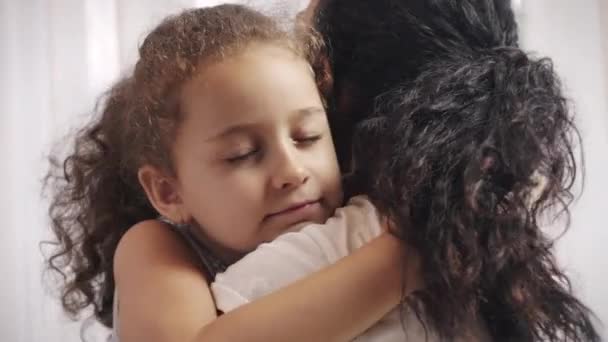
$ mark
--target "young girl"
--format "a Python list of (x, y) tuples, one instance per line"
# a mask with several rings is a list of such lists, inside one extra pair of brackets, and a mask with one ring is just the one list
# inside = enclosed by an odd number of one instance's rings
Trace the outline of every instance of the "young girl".
[[(358, 120), (358, 134), (354, 140), (354, 172), (356, 179), (375, 205), (392, 218), (403, 235), (423, 256), (424, 288), (407, 299), (410, 305), (403, 317), (396, 311), (359, 337), (357, 341), (449, 340), (486, 341), (599, 341), (588, 311), (570, 292), (567, 279), (554, 262), (551, 243), (540, 230), (538, 219), (555, 204), (567, 203), (575, 165), (572, 157), (571, 136), (577, 132), (549, 60), (532, 58), (517, 48), (516, 27), (509, 5), (503, 1), (434, 1), (430, 5), (410, 3), (349, 1), (347, 8), (337, 0), (321, 6), (322, 16), (342, 19), (329, 31), (329, 38), (342, 32), (344, 38), (365, 36), (356, 47), (389, 47), (404, 36), (421, 46), (420, 55), (430, 57), (419, 77), (379, 97), (375, 114)], [(362, 225), (363, 231), (342, 227), (337, 231), (320, 226), (310, 226), (297, 233), (287, 234), (249, 254), (218, 276), (212, 287), (220, 309), (227, 311), (254, 300), (306, 275), (311, 263), (320, 268), (346, 255), (359, 246), (347, 243), (342, 247), (334, 241), (350, 241), (352, 236), (373, 232), (372, 225)], [(393, 76), (409, 68), (393, 64), (382, 68), (386, 60), (366, 58), (343, 49), (351, 45), (345, 40), (333, 40), (333, 55), (355, 61), (365, 61), (377, 83), (353, 83), (366, 73), (360, 69), (354, 76), (346, 73), (351, 64), (340, 65), (339, 82), (349, 77), (351, 95), (373, 90), (384, 71)], [(390, 9), (394, 11), (382, 33), (370, 13), (385, 13)], [(370, 27), (362, 24), (374, 25), (375, 30), (356, 34)], [(419, 314), (420, 322), (413, 319), (412, 313)], [(367, 97), (354, 99), (361, 104)], [(355, 31), (347, 35), (345, 27)]]
[[(123, 341), (314, 341), (350, 340), (372, 325), (400, 301), (402, 293), (401, 274), (407, 248), (391, 234), (383, 234), (356, 253), (294, 285), (218, 318), (208, 285), (214, 276), (246, 253), (288, 231), (296, 231), (308, 223), (324, 223), (343, 202), (340, 175), (324, 108), (306, 57), (314, 51), (315, 44), (301, 44), (267, 18), (242, 6), (225, 5), (212, 8), (190, 10), (165, 20), (147, 36), (140, 49), (140, 57), (132, 74), (111, 88), (100, 114), (76, 136), (74, 152), (49, 173), (54, 196), (50, 212), (58, 248), (48, 265), (65, 276), (62, 301), (65, 309), (74, 315), (91, 304), (99, 321), (114, 328), (114, 338)], [(415, 261), (410, 276), (415, 279)]]

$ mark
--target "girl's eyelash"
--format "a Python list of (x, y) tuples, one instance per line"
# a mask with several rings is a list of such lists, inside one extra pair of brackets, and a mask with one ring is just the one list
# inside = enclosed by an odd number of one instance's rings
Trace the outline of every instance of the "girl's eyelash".
[[(259, 152), (259, 149), (254, 149), (250, 151), (245, 153), (244, 153), (231, 157), (225, 159), (227, 163), (233, 164), (245, 161)], [(294, 139), (295, 143), (303, 143), (303, 144), (315, 142), (322, 138), (322, 134), (314, 135), (302, 137)]]
[(298, 142), (313, 142), (321, 139), (322, 135), (310, 135), (312, 136), (303, 137), (295, 139)]
[(258, 149), (255, 149), (245, 153), (232, 157), (226, 158), (226, 161), (230, 163), (236, 163), (247, 160), (249, 158), (254, 155), (258, 152)]

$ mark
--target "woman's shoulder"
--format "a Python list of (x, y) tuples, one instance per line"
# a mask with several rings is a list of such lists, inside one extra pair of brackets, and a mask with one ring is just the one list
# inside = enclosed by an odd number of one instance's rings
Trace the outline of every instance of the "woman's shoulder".
[(349, 224), (363, 225), (368, 226), (368, 228), (380, 229), (380, 224), (381, 222), (380, 215), (377, 209), (367, 196), (363, 195), (358, 195), (350, 198), (347, 202), (345, 206), (337, 209), (334, 218), (338, 218), (343, 220)]

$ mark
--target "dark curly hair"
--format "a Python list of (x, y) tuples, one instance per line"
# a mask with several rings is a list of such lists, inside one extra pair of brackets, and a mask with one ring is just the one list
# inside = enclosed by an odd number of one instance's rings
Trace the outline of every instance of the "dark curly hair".
[(356, 182), (384, 214), (394, 219), (398, 234), (420, 252), (425, 288), (406, 299), (410, 307), (445, 340), (451, 341), (471, 323), (481, 321), (486, 324), (493, 341), (600, 341), (592, 322), (592, 314), (572, 293), (568, 279), (555, 261), (552, 241), (541, 230), (542, 218), (556, 213), (568, 216), (568, 207), (573, 198), (572, 188), (577, 172), (573, 145), (580, 139), (550, 59), (534, 59), (517, 47), (517, 26), (508, 0), (375, 0), (321, 0), (315, 25), (326, 37), (333, 77), (332, 95), (347, 104), (334, 103), (336, 126), (344, 151), (353, 149), (353, 166)]
[(49, 213), (55, 238), (50, 244), (55, 247), (47, 261), (48, 267), (63, 276), (62, 303), (65, 310), (74, 316), (90, 305), (94, 306), (94, 317), (107, 326), (112, 326), (112, 305), (114, 293), (113, 258), (118, 242), (129, 228), (140, 221), (157, 217), (137, 179), (137, 171), (144, 164), (154, 165), (172, 173), (170, 146), (181, 117), (178, 95), (183, 84), (195, 75), (204, 61), (221, 59), (236, 53), (252, 42), (279, 44), (293, 51), (304, 58), (309, 58), (317, 48), (314, 40), (300, 41), (291, 33), (282, 29), (274, 20), (245, 7), (236, 5), (222, 5), (217, 7), (188, 10), (166, 19), (148, 35), (139, 50), (139, 59), (132, 74), (113, 86), (100, 104), (100, 112), (92, 118), (91, 123), (77, 133), (72, 151), (67, 158), (52, 157), (45, 187), (51, 198)]
[(421, 303), (428, 321), (450, 340), (467, 324), (481, 317), (487, 325), (494, 341), (599, 341), (589, 317), (589, 310), (572, 295), (568, 280), (556, 263), (553, 254), (553, 243), (541, 230), (539, 221), (547, 211), (560, 207), (566, 215), (576, 170), (572, 143), (576, 130), (550, 61), (546, 59), (533, 60), (517, 48), (508, 47), (454, 55), (430, 65), (411, 86), (394, 90), (381, 97), (375, 115), (359, 123), (355, 140), (355, 166), (372, 201), (402, 228), (398, 233), (421, 253), (423, 264), (422, 269), (426, 288), (415, 295), (413, 305)]
[[(438, 0), (319, 0), (313, 19), (313, 28), (325, 39), (326, 54), (320, 54), (314, 64), (321, 81), (321, 87), (329, 101), (332, 127), (341, 165), (345, 171), (350, 166), (351, 139), (354, 125), (373, 111), (375, 98), (389, 89), (415, 79), (430, 61), (450, 53), (450, 47), (456, 47), (465, 43), (472, 46), (516, 46), (518, 41), (517, 26), (508, 0), (468, 0), (460, 1)], [(432, 32), (434, 39), (429, 39), (426, 34)], [(471, 31), (472, 27), (478, 27), (482, 30)]]

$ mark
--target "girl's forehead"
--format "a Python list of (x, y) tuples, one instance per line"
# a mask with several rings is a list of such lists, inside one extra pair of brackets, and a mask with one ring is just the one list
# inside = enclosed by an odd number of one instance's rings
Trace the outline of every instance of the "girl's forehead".
[(307, 62), (290, 51), (281, 47), (259, 46), (238, 56), (209, 65), (194, 78), (186, 83), (182, 90), (180, 102), (187, 121), (196, 120), (201, 126), (205, 126), (205, 131), (231, 123), (261, 121), (284, 120), (285, 115), (309, 108), (324, 109), (312, 74)]
[[(269, 45), (256, 45), (236, 55), (214, 63), (203, 65), (192, 79), (186, 82), (181, 93), (183, 102), (190, 102), (198, 100), (219, 97), (233, 96), (231, 104), (237, 105), (244, 100), (263, 100), (278, 95), (286, 95), (285, 101), (298, 97), (297, 92), (309, 90), (314, 84), (314, 76), (311, 72), (310, 66), (303, 58), (286, 48)], [(282, 86), (289, 86), (288, 90)]]

